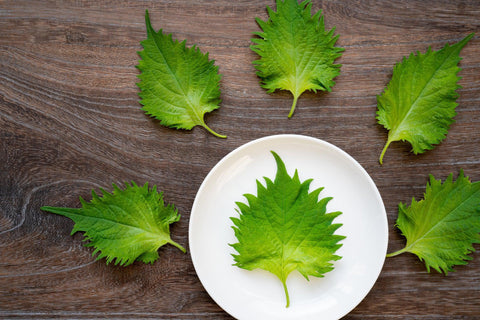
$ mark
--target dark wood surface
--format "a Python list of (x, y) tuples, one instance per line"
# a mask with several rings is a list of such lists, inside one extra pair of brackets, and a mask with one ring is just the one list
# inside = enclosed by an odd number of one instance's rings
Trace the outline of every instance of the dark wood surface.
[[(313, 0), (313, 7), (324, 11), (327, 28), (335, 26), (340, 37), (338, 44), (346, 49), (338, 62), (343, 64), (332, 93), (305, 94), (300, 98), (294, 118), (286, 119), (293, 98), (286, 91), (268, 95), (260, 86), (251, 62), (258, 57), (249, 49), (252, 32), (259, 30), (254, 17), (266, 18), (266, 5), (274, 6), (274, 1), (243, 0), (83, 1), (41, 1), (1, 0), (0, 8), (0, 318), (100, 318), (219, 319), (231, 318), (206, 293), (196, 275), (190, 257), (169, 245), (160, 250), (161, 259), (153, 265), (136, 263), (128, 267), (108, 265), (91, 257), (92, 250), (82, 246), (82, 234), (69, 235), (73, 224), (69, 219), (39, 211), (42, 205), (79, 207), (79, 196), (90, 199), (90, 190), (134, 180), (140, 184), (148, 181), (164, 191), (166, 201), (175, 203), (183, 218), (172, 227), (172, 238), (188, 248), (188, 227), (190, 210), (198, 188), (209, 171), (223, 156), (244, 143), (263, 136), (285, 133), (303, 134), (328, 141), (348, 152), (367, 170), (378, 186), (386, 207), (389, 223), (389, 252), (400, 249), (405, 240), (394, 226), (398, 203), (422, 197), (428, 174), (445, 179), (451, 171), (456, 176), (461, 168), (474, 182), (480, 179), (480, 1), (414, 0), (397, 1)], [(478, 32), (460, 54), (463, 58), (456, 120), (445, 141), (433, 150), (417, 156), (411, 154), (409, 145), (397, 142), (391, 145), (381, 167), (377, 160), (388, 133), (375, 121), (376, 99), (390, 79), (394, 63), (411, 52), (458, 41), (471, 32)], [(207, 122), (217, 132), (227, 134), (228, 139), (219, 139), (199, 128), (189, 131), (178, 131), (161, 126), (141, 111), (136, 83), (139, 42), (146, 37), (144, 21), (145, 9), (149, 9), (153, 25), (210, 53), (223, 74), (221, 108), (205, 117)], [(446, 276), (433, 272), (429, 274), (415, 255), (407, 254), (387, 259), (380, 277), (369, 294), (345, 319), (480, 319), (480, 256), (476, 251), (471, 262)]]

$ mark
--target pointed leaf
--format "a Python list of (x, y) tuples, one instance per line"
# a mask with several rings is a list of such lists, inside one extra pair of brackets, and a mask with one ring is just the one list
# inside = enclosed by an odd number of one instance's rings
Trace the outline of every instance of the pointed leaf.
[(239, 253), (233, 255), (235, 262), (235, 266), (249, 270), (259, 268), (275, 274), (283, 284), (287, 301), (289, 307), (289, 298), (285, 280), (292, 271), (297, 270), (308, 280), (308, 276), (322, 277), (324, 273), (331, 271), (333, 267), (332, 262), (341, 258), (334, 253), (342, 246), (338, 242), (346, 237), (333, 234), (342, 225), (331, 223), (342, 212), (335, 212), (327, 213), (326, 207), (331, 198), (318, 199), (321, 188), (309, 193), (309, 187), (312, 180), (300, 182), (297, 171), (292, 178), (287, 173), (285, 165), (279, 156), (272, 151), (277, 164), (277, 172), (274, 182), (265, 177), (266, 186), (257, 181), (257, 195), (245, 195), (249, 204), (237, 203), (240, 213), (240, 218), (232, 218), (234, 232), (238, 242), (231, 246)]
[(145, 113), (159, 120), (164, 126), (189, 130), (198, 125), (203, 127), (216, 136), (224, 138), (226, 137), (211, 130), (204, 121), (204, 114), (219, 108), (220, 98), (220, 92), (219, 85), (221, 76), (218, 72), (218, 67), (214, 65), (214, 61), (208, 59), (208, 53), (204, 54), (196, 47), (187, 48), (185, 40), (181, 42), (172, 39), (172, 34), (166, 35), (161, 30), (155, 32), (150, 22), (148, 10), (145, 17), (147, 32), (147, 39), (141, 42), (144, 50), (139, 52), (141, 59), (137, 67), (142, 72), (138, 77), (142, 80), (137, 84), (141, 90), (139, 94)]
[(459, 55), (460, 51), (475, 34), (472, 33), (459, 42), (451, 46), (447, 44), (441, 50), (433, 51), (429, 48), (425, 54), (417, 53), (416, 56), (412, 53), (408, 58), (404, 57), (402, 61), (395, 65), (392, 78), (384, 92), (377, 98), (378, 106), (377, 119), (389, 132), (387, 142), (380, 156), (380, 163), (382, 163), (385, 152), (392, 141), (408, 141), (412, 146), (412, 151), (416, 154), (432, 149), (446, 137), (450, 124), (454, 122), (453, 118), (456, 114), (455, 109), (457, 105), (456, 100), (458, 96), (456, 90), (460, 87), (457, 83), (460, 78), (456, 75), (460, 70), (458, 64), (461, 59)]
[(304, 1), (300, 3), (296, 0), (277, 1), (277, 11), (268, 8), (269, 19), (265, 22), (258, 18), (256, 20), (263, 32), (256, 33), (260, 38), (251, 39), (255, 44), (250, 47), (260, 56), (259, 60), (254, 61), (258, 76), (262, 79), (261, 84), (270, 93), (278, 89), (290, 91), (295, 96), (289, 117), (293, 115), (298, 97), (305, 91), (330, 91), (335, 83), (333, 79), (340, 74), (340, 65), (334, 65), (334, 60), (341, 56), (342, 48), (334, 47), (338, 37), (333, 37), (333, 30), (325, 31), (323, 17), (319, 11), (312, 17), (310, 1)]
[(79, 231), (83, 232), (86, 240), (86, 246), (95, 248), (93, 255), (98, 254), (97, 259), (106, 258), (107, 264), (115, 260), (115, 264), (128, 265), (138, 260), (148, 263), (152, 263), (157, 260), (159, 256), (157, 250), (168, 242), (185, 252), (185, 249), (170, 238), (169, 225), (179, 220), (180, 216), (173, 205), (164, 205), (162, 193), (158, 193), (155, 186), (150, 190), (147, 183), (142, 187), (127, 183), (123, 191), (115, 185), (113, 193), (102, 190), (102, 198), (92, 191), (92, 202), (87, 202), (81, 199), (82, 208), (41, 207), (42, 210), (68, 217), (75, 222), (71, 235)]
[(471, 183), (468, 177), (464, 176), (462, 170), (454, 183), (451, 173), (443, 184), (432, 176), (427, 184), (424, 199), (419, 201), (412, 200), (410, 208), (400, 202), (397, 225), (407, 240), (406, 247), (387, 256), (393, 256), (405, 252), (410, 252), (415, 254), (424, 262), (428, 271), (432, 268), (440, 272), (449, 273), (454, 265), (465, 265), (471, 258), (468, 254), (474, 251), (472, 243), (480, 243), (480, 182)]

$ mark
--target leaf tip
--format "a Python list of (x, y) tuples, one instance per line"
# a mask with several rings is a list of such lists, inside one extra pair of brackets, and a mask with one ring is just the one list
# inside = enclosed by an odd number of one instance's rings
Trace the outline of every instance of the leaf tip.
[(274, 158), (276, 162), (278, 171), (279, 172), (281, 168), (282, 171), (286, 171), (286, 169), (285, 165), (283, 161), (280, 157), (275, 151), (272, 150), (270, 151)]
[(155, 33), (151, 24), (149, 13), (147, 8), (145, 11), (145, 22), (147, 30), (147, 34), (150, 34), (151, 32)]
[(464, 38), (460, 41), (458, 42), (458, 46), (459, 44), (460, 48), (462, 48), (475, 36), (475, 33), (473, 32), (469, 34)]

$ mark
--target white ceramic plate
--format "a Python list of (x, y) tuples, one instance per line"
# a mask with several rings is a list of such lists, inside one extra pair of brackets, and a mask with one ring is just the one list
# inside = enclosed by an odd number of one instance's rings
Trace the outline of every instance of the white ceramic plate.
[[(226, 156), (210, 171), (198, 191), (191, 211), (189, 231), (190, 252), (196, 272), (204, 287), (217, 304), (235, 318), (248, 320), (257, 319), (340, 319), (358, 305), (369, 292), (379, 275), (383, 265), (387, 248), (388, 228), (385, 209), (380, 195), (373, 181), (362, 167), (350, 156), (340, 149), (322, 140), (298, 135), (277, 135), (259, 139), (243, 145)], [(312, 177), (311, 190), (324, 186), (319, 198), (334, 197), (327, 205), (327, 212), (338, 211), (344, 212), (333, 221), (344, 224), (335, 233), (347, 236), (337, 254), (343, 257), (334, 263), (334, 269), (322, 278), (311, 277), (309, 282), (295, 270), (287, 279), (290, 298), (290, 307), (286, 309), (284, 292), (281, 282), (273, 275), (263, 270), (248, 271), (231, 265), (235, 262), (231, 255), (235, 251), (229, 244), (237, 243), (229, 217), (237, 217), (235, 201), (247, 202), (242, 195), (246, 193), (256, 194), (256, 179), (264, 184), (264, 177), (275, 178), (276, 164), (270, 150), (274, 151), (282, 158), (290, 176), (297, 168), (301, 182)]]

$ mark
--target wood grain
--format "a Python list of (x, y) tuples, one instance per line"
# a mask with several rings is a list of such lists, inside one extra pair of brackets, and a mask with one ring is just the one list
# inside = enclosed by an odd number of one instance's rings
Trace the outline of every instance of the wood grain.
[[(124, 268), (93, 261), (90, 250), (82, 246), (80, 233), (70, 237), (71, 220), (39, 211), (41, 205), (79, 207), (78, 196), (89, 199), (90, 190), (130, 181), (155, 183), (164, 192), (166, 200), (176, 204), (183, 218), (172, 227), (173, 239), (187, 247), (189, 214), (197, 190), (210, 169), (226, 154), (242, 144), (263, 136), (284, 133), (304, 134), (325, 140), (343, 149), (360, 162), (376, 182), (386, 206), (390, 228), (389, 251), (400, 249), (405, 241), (394, 226), (398, 203), (422, 197), (428, 173), (442, 179), (462, 168), (474, 182), (480, 179), (480, 1), (415, 0), (395, 1), (313, 0), (313, 8), (323, 10), (328, 28), (335, 26), (340, 38), (337, 44), (347, 49), (338, 61), (343, 66), (332, 93), (302, 94), (293, 119), (286, 119), (292, 100), (289, 93), (279, 92), (269, 95), (260, 87), (251, 62), (257, 58), (249, 48), (253, 31), (258, 31), (254, 17), (266, 18), (266, 5), (274, 6), (274, 1), (237, 0), (49, 1), (3, 0), (0, 4), (0, 249), (0, 318), (79, 318), (231, 319), (205, 292), (196, 275), (189, 255), (167, 246), (160, 250), (161, 259), (151, 266), (138, 263)], [(458, 41), (471, 32), (478, 33), (462, 51), (458, 113), (446, 140), (433, 150), (419, 156), (411, 155), (409, 145), (398, 142), (391, 145), (380, 167), (378, 157), (386, 138), (386, 131), (375, 121), (376, 99), (390, 79), (393, 65), (412, 51), (440, 48), (445, 43)], [(223, 74), (221, 108), (207, 116), (206, 121), (217, 132), (227, 134), (227, 139), (217, 139), (200, 127), (188, 132), (165, 128), (143, 114), (138, 103), (137, 70), (139, 43), (145, 37), (144, 10), (149, 9), (153, 25), (210, 53)], [(407, 254), (387, 259), (379, 279), (367, 297), (345, 319), (480, 319), (480, 258), (477, 251), (469, 264), (446, 276), (429, 273), (415, 256)]]

